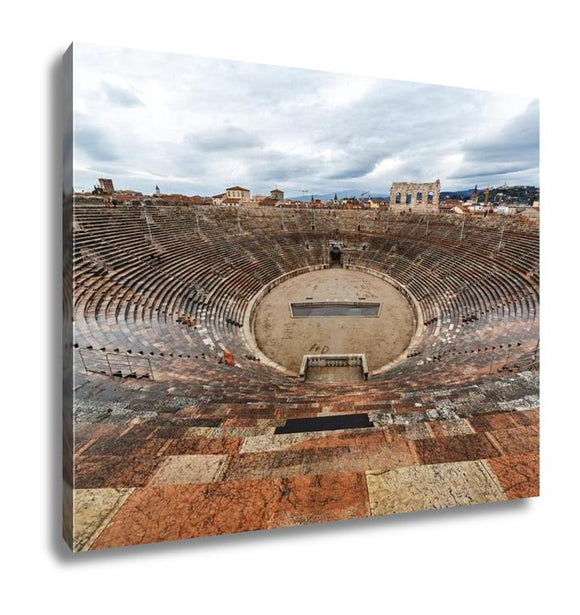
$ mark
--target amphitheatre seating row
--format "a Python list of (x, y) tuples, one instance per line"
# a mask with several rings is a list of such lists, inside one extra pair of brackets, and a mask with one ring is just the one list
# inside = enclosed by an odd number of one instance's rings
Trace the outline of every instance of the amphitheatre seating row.
[(346, 264), (382, 271), (410, 290), (418, 301), (426, 333), (407, 361), (397, 368), (397, 373), (420, 370), (422, 361), (443, 345), (452, 350), (444, 356), (458, 365), (472, 357), (459, 354), (459, 347), (467, 350), (501, 345), (506, 340), (523, 343), (537, 342), (538, 276), (538, 235), (535, 229), (520, 229), (489, 223), (466, 223), (444, 216), (390, 216), (384, 212), (278, 210), (273, 208), (242, 210), (225, 208), (147, 207), (96, 208), (75, 206), (74, 279), (75, 340), (78, 346), (159, 357), (206, 357), (216, 364), (225, 348), (234, 352), (246, 371), (274, 383), (280, 377), (247, 356), (241, 326), (249, 301), (263, 286), (286, 272), (328, 262), (328, 239), (337, 238), (344, 242)]

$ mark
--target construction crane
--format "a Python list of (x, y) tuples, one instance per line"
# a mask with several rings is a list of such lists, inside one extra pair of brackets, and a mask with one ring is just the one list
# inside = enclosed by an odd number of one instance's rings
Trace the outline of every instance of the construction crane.
[[(372, 194), (368, 191), (366, 191), (361, 193), (361, 200), (364, 200), (365, 195), (367, 196), (369, 201), (370, 201), (371, 195)], [(370, 208), (370, 204), (369, 202), (369, 206)]]

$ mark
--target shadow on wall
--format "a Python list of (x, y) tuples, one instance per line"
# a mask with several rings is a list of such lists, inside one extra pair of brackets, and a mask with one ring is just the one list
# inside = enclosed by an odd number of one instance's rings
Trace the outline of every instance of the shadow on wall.
[(48, 72), (47, 112), (48, 148), (46, 157), (49, 167), (49, 206), (54, 215), (48, 216), (49, 222), (46, 231), (48, 235), (47, 245), (49, 252), (45, 257), (46, 274), (51, 292), (48, 299), (49, 303), (47, 307), (49, 340), (47, 345), (49, 372), (49, 427), (47, 431), (48, 445), (46, 449), (50, 457), (45, 465), (48, 476), (46, 482), (50, 496), (49, 508), (46, 520), (48, 524), (47, 535), (50, 549), (60, 559), (66, 559), (70, 551), (61, 536), (62, 496), (62, 387), (62, 237), (62, 164), (63, 112), (64, 102), (62, 57), (58, 55), (49, 61)]

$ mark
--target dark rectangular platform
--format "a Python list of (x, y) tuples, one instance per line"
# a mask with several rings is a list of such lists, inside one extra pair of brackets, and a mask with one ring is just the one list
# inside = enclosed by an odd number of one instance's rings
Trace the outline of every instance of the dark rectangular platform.
[(274, 434), (284, 434), (336, 430), (349, 429), (370, 428), (374, 427), (373, 423), (369, 420), (368, 414), (354, 414), (342, 415), (338, 414), (336, 415), (304, 418), (298, 419), (288, 419), (284, 425), (276, 427)]
[(378, 317), (381, 304), (377, 302), (359, 302), (329, 301), (327, 302), (295, 302), (290, 304), (291, 308), (292, 316), (296, 318), (303, 317), (337, 316), (348, 317)]

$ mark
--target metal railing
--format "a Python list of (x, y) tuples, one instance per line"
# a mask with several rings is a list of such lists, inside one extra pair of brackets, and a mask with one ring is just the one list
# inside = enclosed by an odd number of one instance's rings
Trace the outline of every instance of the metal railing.
[(368, 368), (365, 354), (329, 354), (317, 355), (307, 354), (303, 356), (299, 376), (302, 380), (306, 380), (308, 369), (314, 367), (360, 367), (364, 381), (368, 379)]
[(132, 356), (127, 353), (104, 352), (100, 351), (83, 349), (79, 348), (78, 350), (80, 358), (86, 373), (98, 373), (112, 377), (133, 378), (146, 378), (154, 380), (154, 375), (150, 359), (148, 357), (136, 356)]

